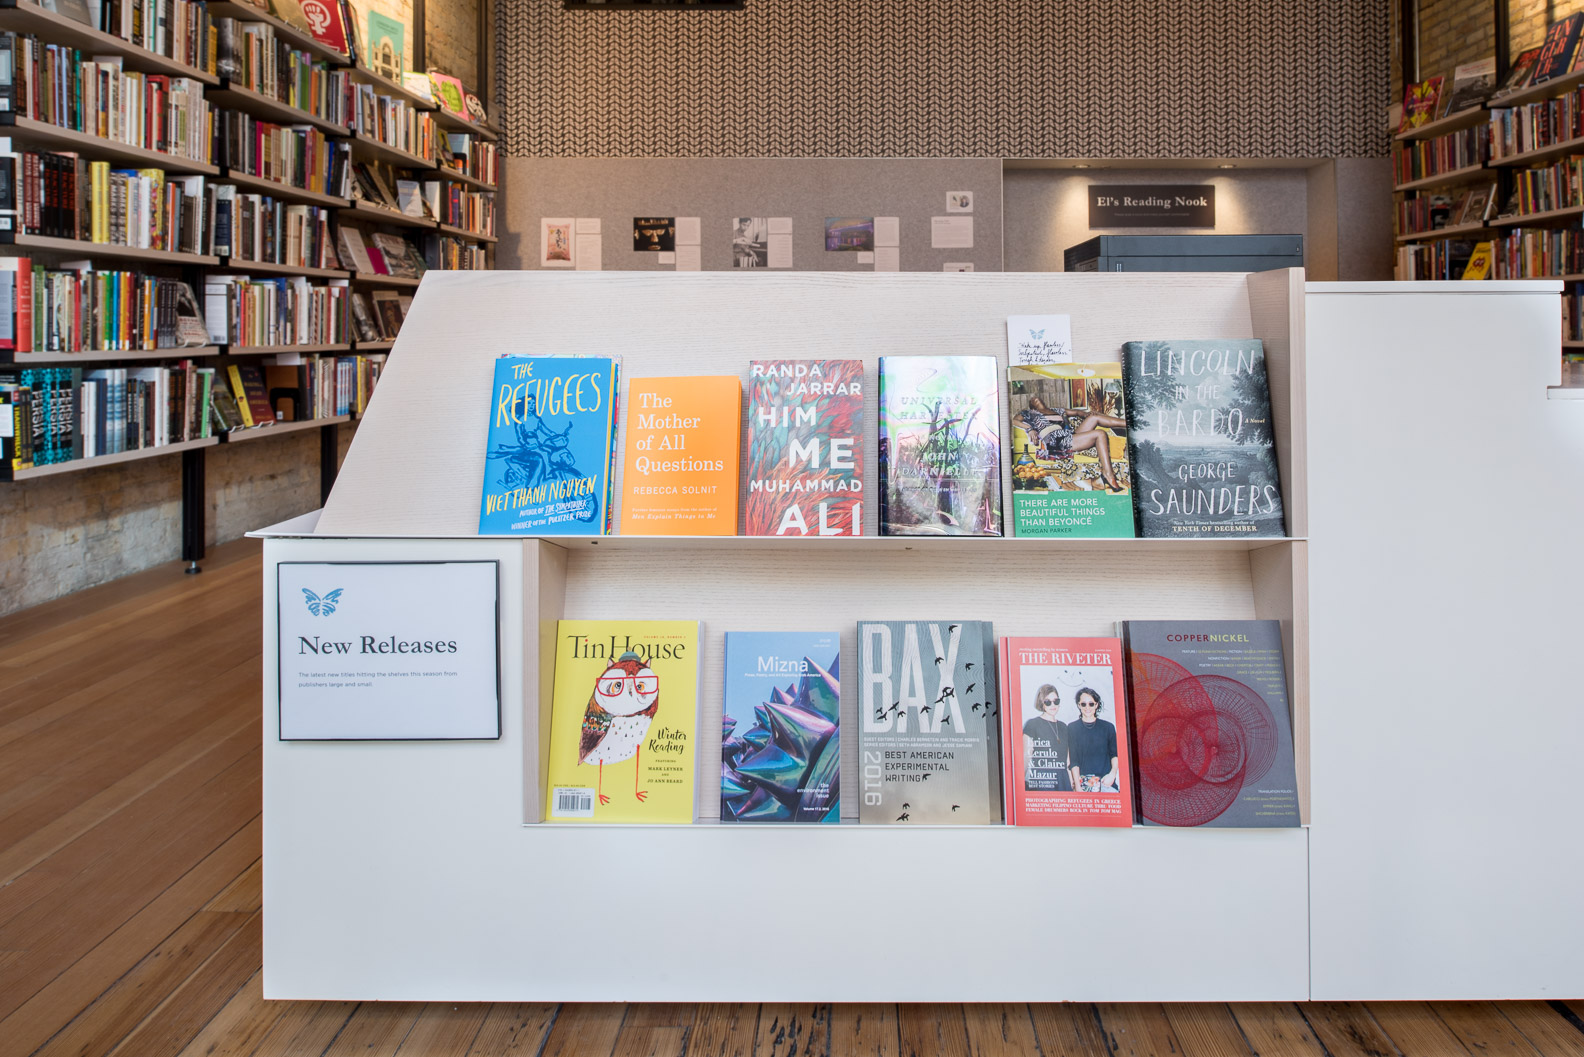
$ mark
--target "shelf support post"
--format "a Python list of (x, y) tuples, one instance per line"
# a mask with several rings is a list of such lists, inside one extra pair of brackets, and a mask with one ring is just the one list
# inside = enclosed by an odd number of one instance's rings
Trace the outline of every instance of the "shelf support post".
[(339, 423), (330, 423), (320, 429), (320, 477), (321, 507), (326, 504), (333, 488), (338, 471), (339, 459)]
[(182, 560), (188, 562), (185, 574), (199, 574), (202, 570), (198, 563), (204, 556), (205, 518), (205, 448), (182, 451), (181, 515), (182, 529)]

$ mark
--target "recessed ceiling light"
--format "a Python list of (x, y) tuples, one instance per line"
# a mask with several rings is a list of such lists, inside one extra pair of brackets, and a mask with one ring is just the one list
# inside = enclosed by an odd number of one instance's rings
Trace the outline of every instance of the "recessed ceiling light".
[(1078, 169), (1087, 169), (1091, 167), (1088, 163), (1077, 163), (1073, 166)]
[(1221, 169), (1235, 169), (1237, 165), (1229, 163), (1222, 163), (1217, 166)]

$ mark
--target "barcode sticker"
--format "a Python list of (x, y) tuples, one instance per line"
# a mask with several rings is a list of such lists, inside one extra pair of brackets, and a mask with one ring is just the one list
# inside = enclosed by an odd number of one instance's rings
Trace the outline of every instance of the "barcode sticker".
[(592, 818), (594, 814), (595, 790), (584, 787), (553, 787), (551, 791), (552, 795), (551, 817), (560, 818)]

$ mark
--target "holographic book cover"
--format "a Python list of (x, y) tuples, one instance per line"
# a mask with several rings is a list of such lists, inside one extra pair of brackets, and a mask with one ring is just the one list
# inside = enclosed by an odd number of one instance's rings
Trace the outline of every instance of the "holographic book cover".
[(996, 651), (992, 625), (984, 621), (879, 621), (858, 623), (859, 683), (859, 819), (862, 824), (986, 824), (1002, 822), (1002, 783)]
[(1301, 824), (1280, 623), (1273, 620), (1248, 621), (1123, 621), (1132, 726), (1134, 772), (1140, 821), (1145, 824), (1186, 827), (1289, 827)]
[(489, 411), (489, 425), (479, 524), (480, 535), (534, 535), (602, 534), (608, 531), (611, 453), (615, 419), (616, 362), (609, 357), (504, 357), (496, 361)]
[(1001, 444), (999, 430), (999, 362), (992, 356), (886, 356), (879, 360), (879, 466), (880, 534), (1001, 536)]
[(838, 824), (840, 819), (840, 639), (836, 632), (726, 632), (725, 637), (725, 673), (722, 728), (721, 822), (796, 822)]
[(752, 536), (862, 536), (863, 417), (864, 405), (862, 360), (775, 360), (750, 363), (748, 468), (745, 495), (745, 534)]

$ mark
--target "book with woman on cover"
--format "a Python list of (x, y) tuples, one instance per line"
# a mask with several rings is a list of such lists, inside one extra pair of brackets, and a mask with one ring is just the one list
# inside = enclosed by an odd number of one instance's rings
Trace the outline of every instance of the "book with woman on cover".
[(1056, 363), (1042, 366), (1010, 366), (1007, 371), (1012, 469), (1013, 526), (1018, 537), (1132, 537), (1134, 532), (1127, 445), (1127, 424), (1120, 363)]

